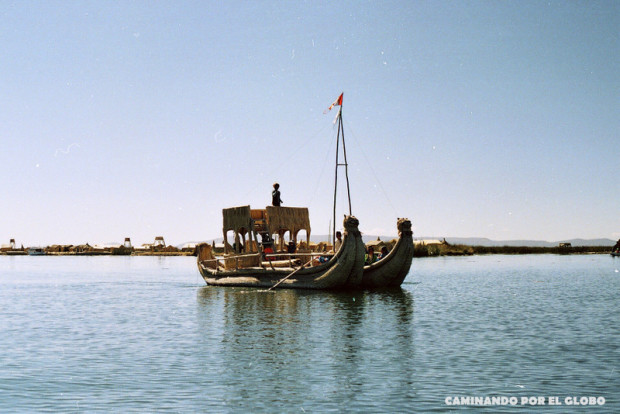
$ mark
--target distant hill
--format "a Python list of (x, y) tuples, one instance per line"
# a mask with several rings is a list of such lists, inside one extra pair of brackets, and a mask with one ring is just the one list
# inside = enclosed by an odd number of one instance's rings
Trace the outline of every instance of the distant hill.
[(561, 243), (571, 243), (572, 246), (613, 246), (615, 241), (608, 239), (575, 239), (555, 241), (553, 242), (534, 240), (493, 240), (486, 238), (460, 238), (446, 237), (446, 241), (451, 244), (460, 244), (476, 246), (487, 246), (491, 247), (496, 246), (517, 246), (540, 247), (553, 247), (557, 246)]
[[(451, 244), (460, 244), (474, 246), (485, 246), (489, 247), (500, 246), (516, 246), (539, 247), (555, 247), (562, 243), (571, 243), (572, 246), (614, 246), (615, 241), (606, 238), (598, 239), (583, 239), (579, 238), (567, 240), (563, 240), (551, 242), (535, 240), (493, 240), (486, 238), (469, 238), (445, 237), (447, 242)], [(366, 243), (370, 241), (380, 239), (386, 241), (396, 238), (398, 236), (387, 236), (363, 235), (363, 241)], [(327, 241), (329, 235), (311, 235), (311, 242)], [(414, 235), (414, 240), (443, 240), (444, 237), (432, 236), (419, 237)], [(223, 237), (213, 239), (217, 243), (222, 243)], [(204, 242), (211, 243), (213, 240), (209, 240)], [(305, 237), (301, 237), (300, 240), (305, 240)]]

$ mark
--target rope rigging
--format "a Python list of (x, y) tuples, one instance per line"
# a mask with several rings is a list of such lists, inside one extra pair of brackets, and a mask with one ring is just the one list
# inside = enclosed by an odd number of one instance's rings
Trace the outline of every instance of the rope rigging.
[(354, 137), (353, 141), (359, 149), (363, 156), (365, 160), (368, 167), (369, 167), (372, 174), (379, 187), (391, 209), (393, 210), (394, 216), (397, 216), (397, 211), (386, 192), (368, 157), (364, 151), (362, 146), (360, 145), (358, 140), (350, 124), (347, 121), (347, 127), (350, 133)]

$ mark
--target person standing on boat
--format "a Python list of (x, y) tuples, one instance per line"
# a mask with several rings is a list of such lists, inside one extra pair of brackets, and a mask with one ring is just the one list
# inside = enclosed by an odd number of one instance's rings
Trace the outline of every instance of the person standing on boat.
[(272, 205), (275, 206), (281, 206), (282, 201), (280, 197), (279, 185), (278, 183), (274, 183), (273, 186), (274, 189), (272, 193)]

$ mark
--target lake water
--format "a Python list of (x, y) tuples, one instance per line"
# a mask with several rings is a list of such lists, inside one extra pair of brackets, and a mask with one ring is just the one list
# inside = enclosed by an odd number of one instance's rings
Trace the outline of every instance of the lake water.
[[(315, 412), (446, 412), (454, 402), (467, 397), (517, 397), (519, 403), (486, 407), (485, 411), (620, 412), (620, 260), (607, 255), (561, 256), (552, 255), (494, 256), (416, 259), (401, 291), (342, 293), (280, 290), (269, 292), (249, 289), (207, 287), (199, 276), (193, 257), (0, 257), (0, 412)], [(583, 397), (604, 397), (606, 404), (586, 407), (565, 404)], [(523, 406), (521, 397), (544, 397), (545, 406)], [(474, 412), (485, 408), (466, 403), (461, 408)], [(557, 397), (562, 406), (549, 406), (549, 397)]]

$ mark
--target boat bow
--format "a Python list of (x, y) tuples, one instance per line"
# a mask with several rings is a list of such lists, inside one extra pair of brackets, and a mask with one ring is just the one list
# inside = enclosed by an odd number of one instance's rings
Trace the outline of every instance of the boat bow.
[(364, 267), (362, 281), (362, 287), (370, 289), (393, 287), (397, 287), (401, 285), (409, 272), (413, 256), (413, 239), (412, 224), (410, 220), (405, 218), (399, 218), (397, 222), (397, 226), (399, 234), (399, 238), (395, 246), (385, 258)]

